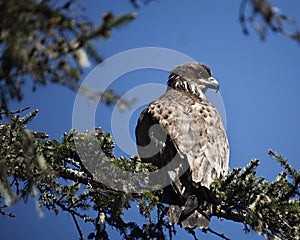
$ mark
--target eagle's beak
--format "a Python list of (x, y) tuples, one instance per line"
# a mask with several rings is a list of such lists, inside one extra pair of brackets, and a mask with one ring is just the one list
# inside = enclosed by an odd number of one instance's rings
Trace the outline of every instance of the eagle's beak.
[(215, 89), (217, 93), (219, 89), (219, 83), (215, 78), (211, 77), (209, 78), (210, 82), (210, 86), (208, 86), (212, 89)]

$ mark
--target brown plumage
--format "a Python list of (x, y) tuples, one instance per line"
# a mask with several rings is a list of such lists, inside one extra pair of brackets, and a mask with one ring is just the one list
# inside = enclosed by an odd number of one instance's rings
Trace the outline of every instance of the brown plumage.
[(225, 131), (219, 114), (217, 110), (211, 103), (207, 101), (204, 94), (207, 88), (219, 89), (218, 81), (211, 77), (211, 71), (207, 66), (197, 63), (188, 63), (176, 67), (171, 73), (168, 80), (168, 87), (165, 93), (158, 99), (152, 102), (141, 114), (136, 127), (136, 137), (139, 155), (143, 161), (152, 163), (160, 168), (165, 167), (166, 173), (163, 178), (155, 181), (172, 184), (164, 188), (164, 192), (163, 201), (171, 204), (169, 208), (168, 216), (171, 224), (178, 223), (185, 227), (193, 228), (196, 227), (208, 227), (212, 210), (212, 205), (210, 202), (209, 188), (212, 181), (219, 178), (223, 175), (227, 174), (229, 157), (229, 147)]

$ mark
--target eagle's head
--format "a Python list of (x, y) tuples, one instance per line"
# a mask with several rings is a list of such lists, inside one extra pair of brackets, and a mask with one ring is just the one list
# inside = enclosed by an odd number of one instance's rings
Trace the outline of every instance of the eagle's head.
[(210, 68), (203, 64), (191, 62), (192, 63), (186, 63), (178, 66), (172, 70), (168, 80), (168, 86), (174, 89), (180, 90), (198, 96), (196, 97), (205, 98), (204, 94), (208, 88), (215, 89), (217, 92), (219, 89), (219, 84), (217, 80), (212, 77)]

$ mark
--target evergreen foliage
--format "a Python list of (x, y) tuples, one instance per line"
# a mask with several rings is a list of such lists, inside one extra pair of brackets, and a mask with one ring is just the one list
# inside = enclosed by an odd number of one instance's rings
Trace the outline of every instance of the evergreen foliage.
[[(45, 85), (50, 82), (62, 85), (76, 91), (79, 89), (79, 81), (84, 67), (88, 67), (91, 59), (94, 63), (98, 63), (103, 60), (95, 48), (92, 40), (103, 39), (110, 38), (112, 29), (117, 28), (129, 22), (135, 18), (135, 14), (129, 13), (117, 16), (109, 12), (103, 14), (101, 23), (96, 25), (84, 15), (82, 7), (77, 1), (71, 0), (62, 2), (47, 0), (40, 1), (30, 0), (0, 0), (0, 14), (1, 18), (0, 27), (0, 43), (1, 47), (0, 58), (0, 107), (9, 113), (9, 100), (14, 99), (21, 101), (23, 97), (23, 87), (26, 81), (31, 81), (33, 92), (40, 85)], [(95, 98), (101, 94), (105, 102), (115, 102), (116, 96), (111, 92), (107, 93), (91, 91), (87, 86), (82, 93)]]
[[(166, 216), (168, 205), (161, 201), (164, 193), (162, 188), (152, 192), (146, 190), (141, 193), (128, 193), (110, 188), (97, 180), (105, 171), (101, 164), (110, 172), (116, 167), (135, 173), (148, 173), (157, 169), (149, 164), (142, 163), (138, 156), (133, 156), (129, 159), (114, 156), (114, 143), (109, 133), (105, 133), (99, 127), (91, 132), (79, 133), (75, 130), (63, 134), (61, 141), (49, 140), (47, 134), (42, 132), (33, 132), (27, 129), (26, 124), (34, 118), (37, 113), (37, 109), (24, 117), (14, 113), (9, 123), (1, 123), (0, 128), (0, 164), (1, 168), (0, 183), (1, 202), (0, 213), (11, 217), (15, 214), (6, 211), (6, 207), (20, 199), (27, 201), (29, 197), (35, 197), (39, 199), (39, 207), (54, 211), (57, 215), (61, 212), (68, 212), (72, 216), (81, 239), (84, 239), (84, 234), (81, 229), (79, 221), (94, 225), (94, 231), (88, 234), (88, 239), (108, 239), (107, 225), (112, 226), (126, 239), (150, 239), (154, 238), (165, 239), (167, 235), (171, 238), (176, 233), (173, 227), (169, 225)], [(300, 205), (299, 198), (300, 172), (293, 169), (281, 155), (269, 150), (269, 155), (282, 165), (283, 170), (273, 182), (269, 182), (255, 174), (260, 160), (254, 159), (244, 169), (233, 169), (231, 173), (221, 179), (213, 182), (211, 191), (214, 208), (214, 216), (244, 224), (246, 231), (254, 230), (270, 239), (299, 239), (300, 231)], [(125, 221), (123, 212), (136, 202), (145, 220), (143, 224)], [(78, 141), (91, 144), (86, 147), (97, 157), (96, 162), (89, 163), (78, 156), (76, 149)], [(226, 240), (227, 237), (209, 228), (202, 231), (214, 233)], [(99, 172), (90, 171), (87, 166), (95, 166)], [(116, 184), (122, 184), (122, 180), (115, 176)], [(193, 229), (185, 229), (188, 233), (195, 234)], [(87, 139), (95, 139), (95, 141), (83, 141)]]

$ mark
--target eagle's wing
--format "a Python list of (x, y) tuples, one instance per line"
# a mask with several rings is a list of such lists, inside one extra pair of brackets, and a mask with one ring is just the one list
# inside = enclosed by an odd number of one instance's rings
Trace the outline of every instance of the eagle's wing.
[[(186, 158), (189, 164), (193, 182), (209, 188), (212, 181), (227, 173), (228, 169), (229, 153), (229, 147), (225, 131), (222, 124), (221, 118), (216, 108), (211, 104), (205, 100), (200, 100), (196, 98), (192, 98), (175, 90), (170, 89), (160, 98), (149, 105), (142, 113), (137, 126), (136, 131), (137, 143), (141, 157), (146, 156), (147, 161), (159, 166), (164, 166), (178, 153), (182, 158)], [(148, 145), (148, 148), (144, 147), (142, 151), (140, 146), (145, 146)], [(176, 101), (177, 105), (171, 105)], [(151, 142), (153, 144), (147, 145)]]

